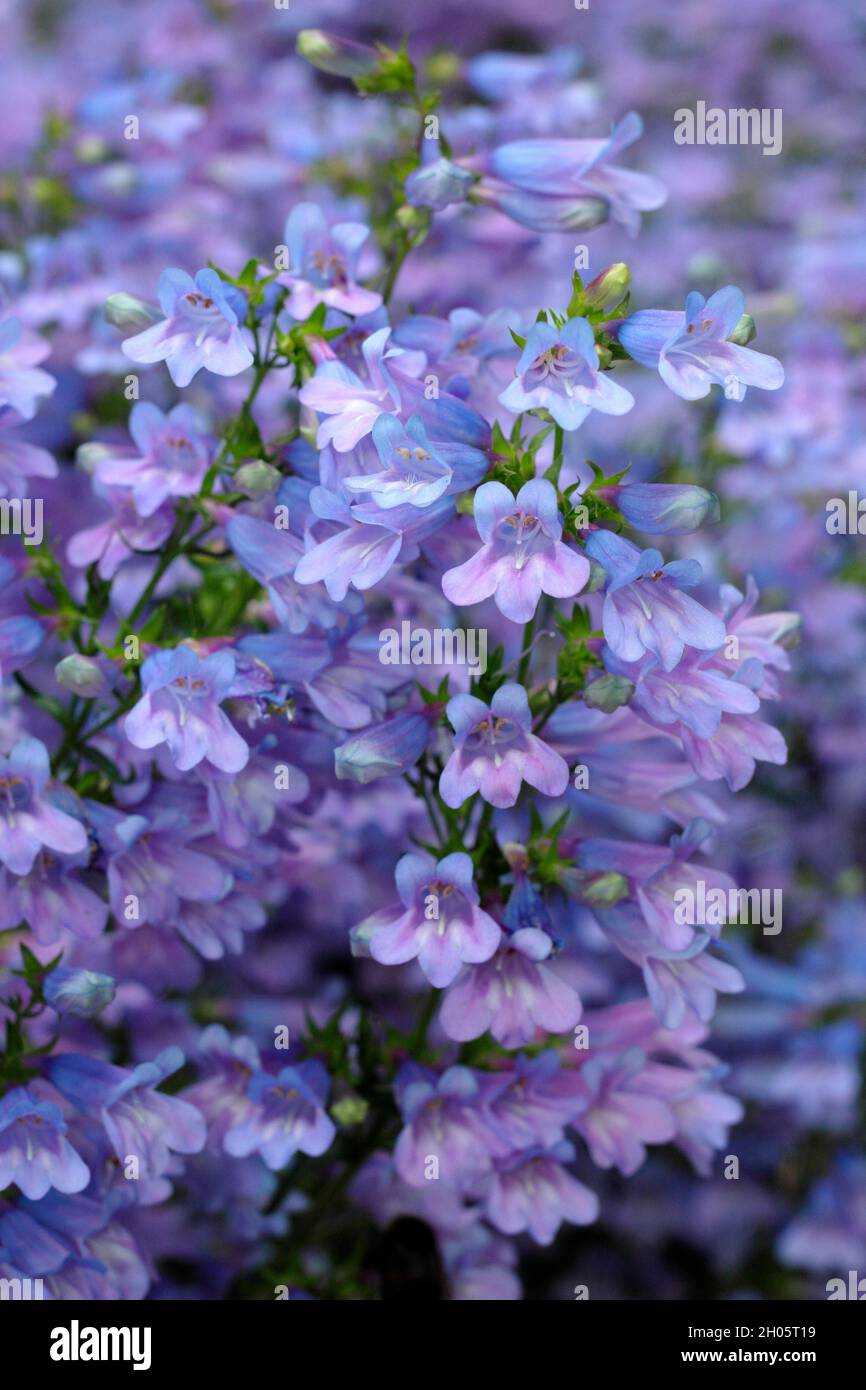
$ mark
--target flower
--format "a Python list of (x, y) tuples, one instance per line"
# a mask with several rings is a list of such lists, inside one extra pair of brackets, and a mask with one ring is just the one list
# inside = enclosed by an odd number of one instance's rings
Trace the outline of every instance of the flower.
[[(25, 329), (17, 318), (10, 317), (0, 323), (0, 414), (7, 408), (25, 420), (33, 419), (38, 407), (38, 398), (52, 394), (56, 385), (55, 379), (36, 365), (50, 354), (50, 346), (35, 333)], [(30, 450), (33, 456), (45, 452), (23, 444), (18, 446), (23, 459), (25, 450)], [(25, 471), (51, 476), (38, 467), (31, 467)]]
[(250, 1080), (247, 1094), (252, 1112), (225, 1133), (224, 1148), (231, 1156), (242, 1157), (258, 1151), (268, 1167), (275, 1171), (284, 1168), (297, 1152), (319, 1157), (329, 1148), (336, 1134), (336, 1128), (324, 1109), (329, 1090), (329, 1078), (323, 1065), (314, 1059), (281, 1069), (276, 1077), (260, 1072)]
[(381, 465), (380, 472), (348, 476), (343, 481), (343, 486), (353, 493), (369, 493), (376, 504), (386, 510), (405, 504), (420, 507), (428, 506), (448, 491), (454, 471), (439, 454), (435, 445), (431, 444), (423, 424), (417, 416), (412, 416), (404, 427), (396, 417), (382, 414), (378, 416), (373, 426), (372, 437)]
[(286, 306), (289, 312), (296, 320), (306, 320), (319, 303), (354, 316), (372, 313), (382, 305), (382, 295), (356, 284), (358, 255), (369, 236), (369, 228), (360, 223), (350, 222), (336, 224), (329, 229), (322, 210), (314, 203), (304, 202), (294, 207), (286, 223), (285, 238), (289, 253), (290, 272), (278, 275), (278, 282), (291, 290)]
[(449, 1187), (463, 1188), (472, 1185), (491, 1171), (494, 1156), (505, 1156), (510, 1148), (491, 1126), (484, 1112), (482, 1082), (470, 1068), (453, 1065), (438, 1077), (426, 1070), (408, 1062), (401, 1068), (396, 1081), (397, 1100), (406, 1123), (398, 1138), (394, 1152), (394, 1162), (400, 1177), (411, 1187), (422, 1187), (429, 1178), (431, 1158), (436, 1164), (436, 1175)]
[(25, 875), (30, 872), (40, 848), (44, 846), (60, 853), (75, 854), (87, 847), (87, 834), (82, 823), (43, 798), (50, 776), (48, 752), (39, 740), (26, 736), (18, 741), (8, 755), (0, 758), (0, 861), (15, 875)]
[(578, 1225), (589, 1225), (598, 1218), (599, 1202), (595, 1194), (567, 1172), (562, 1164), (574, 1160), (575, 1150), (568, 1142), (562, 1141), (548, 1150), (537, 1147), (516, 1154), (496, 1164), (488, 1185), (484, 1210), (488, 1220), (499, 1230), (511, 1236), (527, 1230), (539, 1244), (550, 1245), (563, 1220)]
[(174, 649), (158, 652), (144, 662), (141, 669), (141, 682), (145, 693), (124, 720), (124, 733), (134, 746), (147, 750), (166, 742), (176, 767), (185, 772), (205, 759), (224, 772), (238, 772), (247, 764), (250, 749), (219, 706), (230, 691), (236, 674), (236, 659), (229, 650), (220, 650), (202, 659), (189, 647), (182, 645)]
[(451, 988), (443, 1003), (440, 1020), (445, 1033), (456, 1041), (470, 1041), (488, 1030), (502, 1046), (513, 1049), (535, 1040), (538, 1028), (550, 1033), (569, 1032), (580, 1019), (582, 1007), (577, 993), (545, 963), (554, 952), (552, 939), (540, 929), (526, 927), (506, 936), (493, 959), (469, 969)]
[(79, 1110), (99, 1116), (116, 1156), (123, 1162), (130, 1156), (138, 1158), (142, 1176), (158, 1178), (166, 1172), (171, 1162), (171, 1152), (188, 1154), (201, 1152), (206, 1138), (206, 1126), (203, 1118), (194, 1107), (178, 1097), (160, 1094), (154, 1088), (184, 1065), (184, 1055), (177, 1046), (166, 1047), (153, 1061), (140, 1063), (131, 1070), (108, 1064), (90, 1056), (68, 1053), (49, 1059), (48, 1071), (52, 1084)]
[(601, 371), (592, 327), (586, 319), (576, 317), (568, 320), (562, 328), (548, 322), (536, 322), (528, 333), (516, 370), (516, 378), (499, 396), (499, 401), (514, 413), (544, 408), (563, 429), (571, 431), (579, 427), (593, 409), (605, 414), (622, 415), (630, 411), (635, 401), (630, 393)]
[(90, 1173), (87, 1166), (65, 1136), (67, 1127), (59, 1106), (40, 1097), (29, 1087), (16, 1087), (9, 1091), (0, 1101), (0, 1191), (15, 1181), (25, 1197), (35, 1200), (42, 1199), (51, 1188), (67, 1194), (81, 1192), (90, 1182)]
[(478, 906), (479, 898), (473, 883), (473, 865), (468, 854), (457, 851), (435, 862), (429, 855), (407, 854), (396, 864), (395, 877), (401, 903), (375, 913), (354, 929), (353, 939), (368, 942), (371, 957), (382, 964), (397, 965), (416, 958), (431, 984), (441, 989), (452, 983), (464, 963), (478, 963), (489, 959), (495, 953), (502, 932), (494, 920)]
[(67, 543), (66, 554), (70, 564), (81, 570), (95, 563), (100, 579), (111, 580), (125, 561), (137, 552), (151, 552), (161, 548), (171, 533), (175, 518), (169, 506), (160, 507), (144, 520), (137, 511), (132, 493), (122, 487), (109, 487), (94, 482), (94, 494), (111, 506), (111, 515), (94, 526), (75, 532)]
[(166, 269), (160, 277), (158, 296), (164, 319), (121, 343), (124, 353), (135, 362), (148, 363), (166, 361), (174, 385), (186, 387), (202, 367), (220, 376), (235, 376), (253, 364), (252, 336), (242, 323), (246, 314), (246, 301), (240, 292), (219, 277), (216, 271), (209, 268), (197, 271), (194, 279), (181, 269)]
[(643, 134), (643, 122), (635, 112), (630, 112), (615, 126), (607, 139), (583, 140), (551, 139), (529, 139), (510, 142), (494, 150), (489, 160), (490, 171), (498, 178), (517, 189), (544, 198), (594, 199), (601, 202), (610, 216), (633, 234), (640, 228), (640, 211), (656, 209), (664, 204), (667, 194), (663, 184), (655, 177), (614, 165), (610, 161)]
[(684, 312), (660, 310), (638, 311), (619, 326), (617, 336), (628, 353), (641, 364), (657, 368), (662, 379), (674, 393), (687, 400), (696, 400), (708, 395), (714, 383), (722, 386), (728, 399), (743, 400), (748, 385), (767, 390), (779, 389), (784, 381), (784, 370), (778, 359), (730, 341), (744, 311), (744, 300), (741, 290), (728, 285), (707, 299), (695, 290), (688, 295)]
[(439, 789), (445, 804), (455, 809), (477, 791), (493, 806), (503, 808), (515, 805), (523, 780), (548, 796), (562, 796), (569, 779), (568, 766), (562, 758), (531, 732), (531, 715), (526, 691), (521, 685), (509, 682), (496, 691), (489, 707), (475, 696), (459, 695), (448, 701), (447, 715), (455, 731), (455, 747), (441, 775)]
[(682, 657), (686, 645), (703, 650), (713, 650), (721, 647), (725, 639), (725, 626), (721, 619), (683, 592), (682, 588), (695, 586), (702, 577), (701, 565), (693, 559), (665, 563), (660, 552), (654, 549), (642, 550), (610, 531), (596, 531), (588, 539), (585, 551), (607, 571), (608, 583), (603, 606), (602, 621), (605, 638), (615, 655), (624, 662), (635, 662), (647, 651), (656, 655), (665, 671), (672, 671)]
[(199, 431), (196, 414), (190, 407), (180, 404), (165, 414), (150, 402), (137, 402), (130, 413), (129, 431), (140, 452), (137, 458), (100, 457), (95, 464), (94, 475), (100, 483), (131, 488), (136, 511), (141, 518), (152, 517), (169, 497), (191, 497), (198, 492), (212, 457), (213, 447), (211, 441)]
[(561, 542), (562, 525), (557, 508), (556, 490), (549, 480), (531, 480), (521, 487), (516, 497), (500, 482), (483, 483), (474, 495), (474, 513), (477, 530), (484, 544), (467, 562), (443, 573), (441, 590), (450, 601), (462, 607), (493, 596), (498, 609), (513, 622), (525, 624), (533, 617), (542, 592), (561, 599), (574, 596), (585, 587), (591, 569), (585, 557)]

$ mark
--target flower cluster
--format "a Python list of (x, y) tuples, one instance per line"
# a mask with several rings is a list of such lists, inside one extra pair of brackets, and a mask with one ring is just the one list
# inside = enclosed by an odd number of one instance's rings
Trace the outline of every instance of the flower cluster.
[[(317, 1299), (389, 1297), (386, 1232), (400, 1221), (432, 1232), (436, 1297), (520, 1299), (522, 1252), (557, 1240), (583, 1262), (574, 1279), (627, 1296), (618, 1263), (645, 1249), (640, 1284), (676, 1297), (684, 1278), (664, 1242), (688, 1238), (728, 1291), (748, 1296), (752, 1233), (773, 1229), (780, 1279), (809, 1281), (859, 1258), (866, 1175), (845, 1138), (814, 1168), (779, 1179), (786, 1141), (853, 1133), (862, 1082), (865, 895), (854, 844), (864, 796), (850, 758), (863, 748), (863, 564), (814, 521), (815, 490), (855, 488), (862, 461), (856, 315), (864, 284), (840, 169), (818, 182), (838, 215), (789, 255), (734, 223), (712, 260), (706, 220), (735, 201), (736, 175), (713, 149), (675, 150), (665, 120), (672, 72), (698, 80), (713, 22), (686, 47), (644, 54), (639, 4), (587, 23), (600, 82), (584, 80), (573, 41), (506, 0), (544, 54), (498, 52), (489, 16), (461, 14), (460, 52), (441, 52), (448, 23), (420, 16), (413, 50), (368, 44), (365, 23), (345, 14), (352, 39), (298, 28), (290, 14), (157, 0), (128, 59), (128, 16), (71, 5), (54, 40), (70, 79), (61, 113), (28, 16), (13, 17), (15, 60), (0, 67), (9, 97), (9, 194), (0, 205), (0, 396), (0, 1277), (42, 1279), (49, 1299), (274, 1298), (276, 1287)], [(796, 218), (810, 173), (799, 167), (767, 197), (767, 223)], [(719, 82), (735, 96), (744, 54), (721, 52)], [(816, 6), (801, 0), (788, 22), (807, 46)], [(802, 615), (815, 657), (791, 671)], [(380, 0), (376, 27), (401, 28), (399, 6)], [(811, 339), (793, 317), (797, 305), (825, 326)], [(612, 33), (620, 34), (622, 72), (605, 69)], [(754, 18), (770, 37), (769, 0)]]

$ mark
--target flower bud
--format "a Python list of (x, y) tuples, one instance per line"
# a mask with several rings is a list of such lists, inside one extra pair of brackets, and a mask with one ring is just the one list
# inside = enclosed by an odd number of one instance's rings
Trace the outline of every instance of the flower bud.
[(691, 533), (706, 523), (716, 522), (719, 518), (719, 502), (715, 494), (693, 484), (634, 484), (603, 486), (595, 489), (595, 495), (608, 504), (617, 508), (628, 522), (637, 529), (651, 534), (680, 535)]
[(584, 702), (587, 707), (610, 713), (628, 702), (634, 691), (634, 683), (627, 678), (610, 673), (606, 673), (587, 684), (584, 693)]
[(262, 496), (274, 490), (279, 484), (281, 480), (281, 475), (278, 470), (263, 460), (255, 460), (241, 466), (234, 475), (234, 480), (237, 490), (252, 498)]
[(351, 779), (363, 784), (382, 777), (400, 775), (414, 765), (425, 749), (430, 731), (429, 712), (435, 707), (431, 706), (423, 713), (403, 713), (376, 725), (369, 726), (335, 749), (335, 771), (338, 779)]
[(607, 314), (612, 313), (625, 297), (631, 282), (631, 273), (626, 263), (620, 262), (609, 266), (585, 286), (583, 293), (583, 303), (586, 310), (602, 310)]
[(121, 330), (141, 331), (160, 319), (160, 313), (157, 307), (126, 293), (121, 292), (109, 295), (104, 306), (104, 319)]
[(373, 48), (326, 32), (320, 29), (303, 29), (298, 34), (296, 42), (296, 52), (318, 70), (334, 75), (351, 79), (372, 75), (380, 64), (380, 56)]
[(408, 203), (414, 208), (423, 207), (438, 211), (450, 205), (465, 202), (469, 191), (475, 181), (475, 175), (443, 156), (415, 170), (408, 177), (405, 184), (405, 192)]
[(115, 992), (115, 982), (111, 976), (87, 970), (70, 967), (58, 967), (48, 974), (44, 987), (44, 994), (47, 1001), (58, 1013), (87, 1018), (96, 1016), (111, 1003)]
[(756, 337), (756, 325), (751, 315), (743, 313), (728, 341), (739, 346), (746, 346)]
[(107, 683), (104, 675), (96, 661), (89, 657), (76, 653), (64, 657), (55, 667), (54, 674), (59, 685), (77, 695), (89, 698), (95, 697), (104, 691)]

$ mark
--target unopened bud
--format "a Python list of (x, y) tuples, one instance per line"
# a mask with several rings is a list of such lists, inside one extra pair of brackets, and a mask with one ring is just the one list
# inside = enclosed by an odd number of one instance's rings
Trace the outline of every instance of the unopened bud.
[(256, 460), (242, 465), (234, 475), (234, 480), (237, 490), (250, 497), (256, 497), (264, 495), (274, 490), (278, 485), (281, 479), (279, 471), (263, 460)]
[(611, 265), (601, 272), (584, 288), (583, 295), (584, 307), (589, 310), (603, 310), (609, 314), (620, 304), (625, 297), (631, 282), (631, 273), (626, 263), (620, 262)]
[(140, 331), (148, 327), (160, 318), (160, 313), (157, 307), (126, 293), (121, 292), (109, 295), (104, 306), (104, 319), (119, 329)]
[(756, 325), (751, 315), (743, 313), (728, 341), (740, 346), (746, 346), (756, 337)]
[(296, 45), (298, 54), (316, 68), (330, 74), (352, 79), (372, 74), (379, 65), (379, 54), (372, 48), (328, 33), (319, 29), (303, 29), (298, 34)]
[(99, 695), (106, 687), (106, 679), (95, 660), (81, 654), (75, 653), (65, 657), (55, 666), (54, 675), (59, 685), (75, 694), (89, 698)]

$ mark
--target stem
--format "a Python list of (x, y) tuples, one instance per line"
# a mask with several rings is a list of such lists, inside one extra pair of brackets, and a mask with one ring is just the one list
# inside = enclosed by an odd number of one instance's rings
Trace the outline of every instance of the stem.
[(517, 675), (517, 683), (525, 686), (529, 670), (536, 618), (535, 613), (532, 618), (524, 627), (520, 662)]

